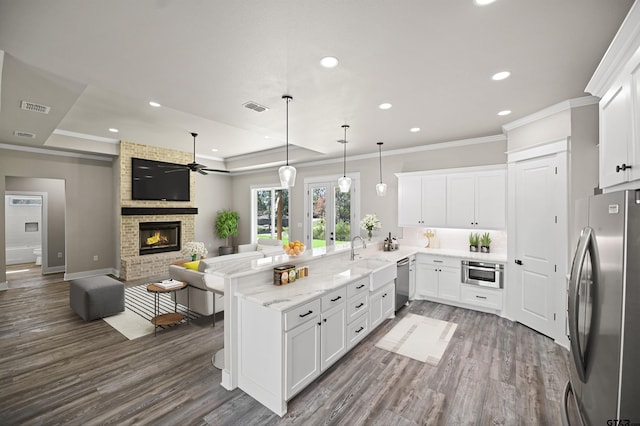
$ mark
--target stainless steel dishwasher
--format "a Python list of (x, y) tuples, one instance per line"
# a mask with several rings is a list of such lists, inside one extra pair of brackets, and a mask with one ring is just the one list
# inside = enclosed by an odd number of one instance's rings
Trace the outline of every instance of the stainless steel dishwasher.
[(409, 296), (410, 276), (410, 269), (409, 258), (403, 258), (397, 262), (397, 276), (395, 282), (396, 289), (395, 292), (396, 298), (396, 302), (395, 311), (397, 312), (401, 307), (405, 305), (408, 300)]

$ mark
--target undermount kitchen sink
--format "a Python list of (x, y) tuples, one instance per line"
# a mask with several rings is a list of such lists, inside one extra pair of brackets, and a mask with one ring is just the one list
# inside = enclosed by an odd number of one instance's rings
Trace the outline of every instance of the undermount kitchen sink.
[(353, 267), (370, 270), (371, 272), (369, 276), (370, 280), (370, 290), (373, 291), (380, 288), (396, 278), (397, 270), (396, 263), (378, 259), (366, 258), (353, 262)]

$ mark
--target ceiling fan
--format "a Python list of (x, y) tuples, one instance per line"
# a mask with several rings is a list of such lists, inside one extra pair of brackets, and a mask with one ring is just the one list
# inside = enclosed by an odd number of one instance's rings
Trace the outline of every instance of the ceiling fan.
[(186, 164), (181, 167), (187, 168), (193, 172), (197, 172), (203, 175), (207, 175), (207, 172), (229, 173), (229, 171), (220, 169), (211, 169), (204, 165), (197, 163), (195, 159), (196, 155), (196, 138), (198, 135), (197, 133), (191, 132), (191, 134), (193, 137), (193, 162)]

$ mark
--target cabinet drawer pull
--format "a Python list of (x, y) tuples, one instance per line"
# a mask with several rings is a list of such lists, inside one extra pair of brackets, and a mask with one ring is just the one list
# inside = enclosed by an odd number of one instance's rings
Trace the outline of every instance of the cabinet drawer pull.
[(363, 284), (358, 286), (357, 285), (356, 289), (360, 289), (364, 287), (366, 285)]
[(307, 316), (313, 313), (313, 312), (314, 311), (310, 310), (305, 314), (299, 314), (299, 317), (302, 318)]
[(330, 299), (331, 302), (334, 302), (342, 298), (340, 297), (342, 296), (339, 296), (334, 299)]
[(477, 295), (474, 297), (481, 299), (487, 299), (487, 297), (485, 296), (481, 296)]
[(358, 333), (364, 330), (364, 327), (361, 326), (359, 329), (355, 330), (356, 333)]
[(362, 307), (363, 305), (364, 307), (364, 303), (360, 303), (360, 304), (356, 306), (356, 309), (358, 309)]
[(433, 260), (434, 263), (443, 263), (443, 261), (441, 260)]

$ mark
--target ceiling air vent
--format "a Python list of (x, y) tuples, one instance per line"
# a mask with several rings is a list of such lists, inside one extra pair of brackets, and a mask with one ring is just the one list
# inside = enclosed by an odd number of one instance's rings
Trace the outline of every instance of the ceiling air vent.
[(257, 112), (263, 112), (269, 110), (269, 108), (261, 105), (250, 101), (243, 104), (244, 107), (253, 110)]
[(18, 130), (14, 131), (14, 135), (18, 137), (30, 138), (34, 139), (36, 135), (32, 133), (23, 131), (16, 131)]
[(47, 114), (49, 113), (51, 108), (48, 106), (42, 105), (27, 101), (22, 101), (21, 104), (21, 109), (40, 113)]

